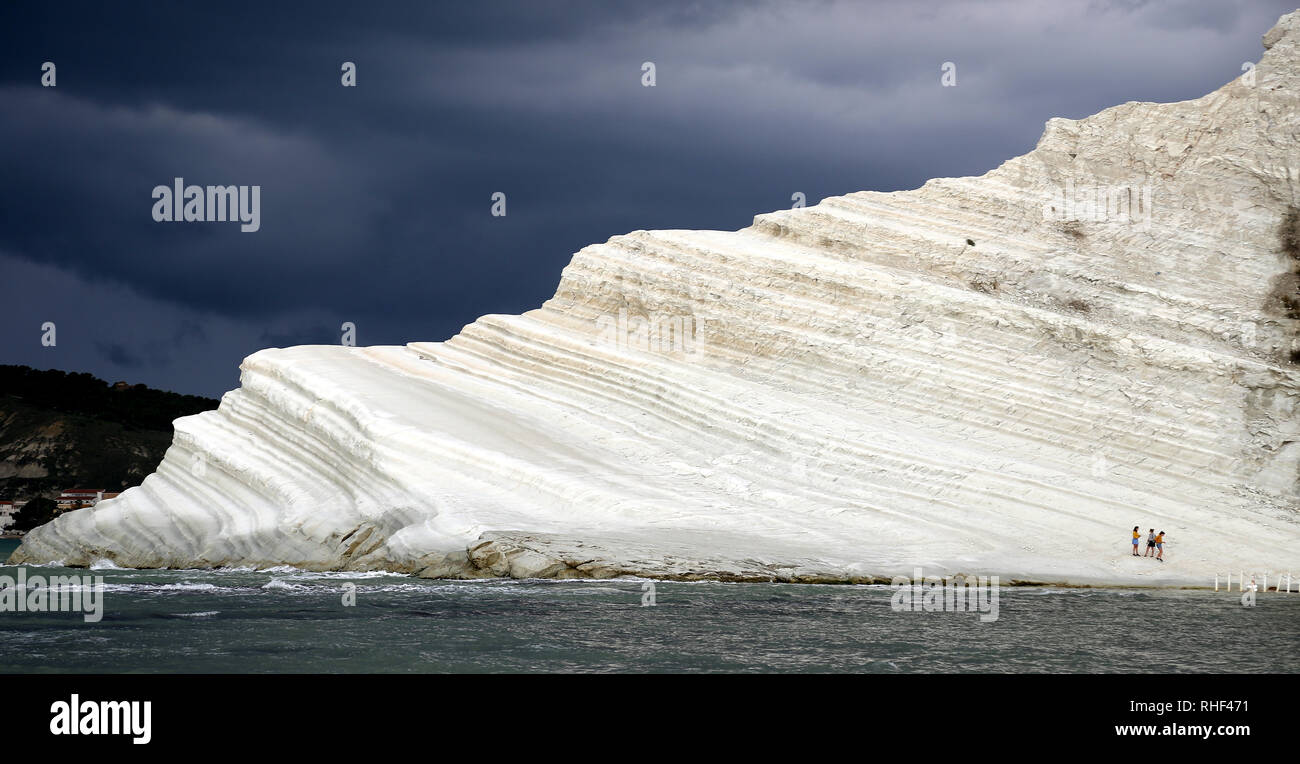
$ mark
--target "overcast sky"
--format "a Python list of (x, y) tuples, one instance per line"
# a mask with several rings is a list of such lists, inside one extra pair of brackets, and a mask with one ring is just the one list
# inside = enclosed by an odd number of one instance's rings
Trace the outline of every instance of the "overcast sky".
[[(445, 339), (483, 313), (522, 313), (550, 297), (572, 252), (636, 228), (742, 228), (761, 212), (852, 191), (914, 188), (933, 176), (978, 175), (1033, 147), (1049, 117), (1079, 118), (1127, 100), (1172, 101), (1199, 97), (1240, 75), (1242, 63), (1260, 59), (1260, 36), (1297, 2), (794, 2), (654, 2), (245, 3), (3, 3), (0, 15), (0, 362), (91, 372), (101, 377), (214, 396), (237, 385), (239, 359), (263, 347), (340, 342), (340, 324), (354, 322), (359, 345)], [(179, 176), (188, 183), (261, 185), (261, 230), (244, 234), (236, 223), (155, 223), (151, 190)], [(356, 62), (357, 87), (340, 85), (342, 62)], [(956, 87), (941, 86), (943, 62), (956, 64)], [(56, 64), (56, 87), (40, 85), (45, 61)], [(57, 345), (41, 345), (43, 323), (55, 322)], [(506, 217), (490, 214), (496, 191), (506, 193)], [(655, 62), (656, 85), (642, 86), (645, 61)]]

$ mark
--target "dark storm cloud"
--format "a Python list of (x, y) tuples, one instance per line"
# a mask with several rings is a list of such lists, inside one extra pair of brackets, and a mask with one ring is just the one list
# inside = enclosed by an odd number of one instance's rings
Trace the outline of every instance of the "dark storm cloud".
[[(77, 368), (212, 394), (231, 386), (239, 357), (266, 345), (338, 341), (341, 322), (352, 321), (363, 344), (445, 338), (482, 313), (526, 311), (549, 297), (572, 251), (626, 230), (667, 227), (741, 228), (758, 212), (788, 206), (795, 190), (815, 200), (855, 190), (912, 188), (935, 175), (979, 174), (1032, 147), (1048, 117), (1080, 117), (1126, 100), (1178, 100), (1201, 95), (1240, 74), (1242, 62), (1259, 58), (1259, 36), (1289, 7), (1284, 3), (1204, 2), (956, 3), (586, 3), (236, 4), (23, 5), (0, 8), (0, 266), (23, 312), (1, 330), (9, 361)], [(261, 185), (261, 229), (247, 234), (231, 223), (155, 224), (149, 190), (178, 176), (190, 183)], [(58, 349), (41, 348), (36, 327), (58, 309), (71, 312)], [(39, 88), (40, 63), (58, 63), (58, 88)], [(340, 63), (358, 65), (358, 88), (339, 87)], [(957, 64), (958, 87), (939, 87), (939, 66)], [(508, 217), (488, 214), (494, 191), (508, 193)], [(642, 61), (657, 64), (658, 87), (640, 87)], [(25, 294), (53, 282), (64, 291), (56, 302)], [(85, 306), (98, 306), (113, 319), (94, 321)]]
[(101, 356), (117, 367), (134, 370), (142, 367), (144, 363), (143, 359), (119, 343), (110, 343), (96, 340), (93, 344)]
[(322, 325), (299, 327), (286, 331), (275, 332), (269, 331), (264, 332), (258, 337), (260, 344), (264, 347), (289, 347), (298, 345), (319, 344), (334, 344), (339, 342), (341, 333), (333, 328)]

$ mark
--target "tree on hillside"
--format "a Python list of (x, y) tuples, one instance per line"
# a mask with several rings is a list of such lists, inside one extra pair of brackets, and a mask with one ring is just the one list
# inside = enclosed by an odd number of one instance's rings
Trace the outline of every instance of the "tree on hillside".
[(47, 498), (39, 497), (31, 500), (13, 515), (12, 525), (5, 530), (27, 532), (52, 520), (59, 513), (56, 502)]

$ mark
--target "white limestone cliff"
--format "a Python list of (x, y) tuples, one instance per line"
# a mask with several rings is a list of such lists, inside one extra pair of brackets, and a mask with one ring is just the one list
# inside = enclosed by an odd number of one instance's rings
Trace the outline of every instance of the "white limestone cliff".
[[(11, 561), (161, 567), (289, 564), (315, 569), (386, 569), (439, 577), (640, 575), (680, 578), (864, 581), (905, 573), (993, 573), (1010, 580), (1092, 584), (1209, 585), (1215, 572), (1300, 572), (1300, 121), (1300, 11), (1270, 30), (1257, 70), (1199, 99), (1173, 104), (1127, 103), (1082, 120), (1052, 119), (1036, 149), (980, 177), (932, 180), (916, 191), (853, 194), (761, 216), (741, 231), (637, 231), (578, 251), (545, 306), (520, 316), (486, 315), (446, 342), (363, 348), (312, 346), (264, 350), (244, 360), (241, 388), (225, 395), (217, 411), (176, 420), (176, 439), (156, 473), (118, 498), (63, 516), (31, 533)], [(1127, 541), (1133, 525), (1167, 531), (1167, 563), (1131, 558)], [(695, 332), (684, 346), (646, 335), (639, 317)], [(1078, 196), (1099, 190), (1112, 203), (1105, 215), (1078, 208)]]

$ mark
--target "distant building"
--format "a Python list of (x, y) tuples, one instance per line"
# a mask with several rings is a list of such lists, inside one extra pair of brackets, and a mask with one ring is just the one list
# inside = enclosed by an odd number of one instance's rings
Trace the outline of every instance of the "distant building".
[(21, 505), (13, 501), (0, 501), (0, 532), (2, 532), (11, 525), (14, 517)]
[(61, 510), (67, 510), (93, 506), (104, 498), (105, 489), (99, 488), (75, 488), (63, 490), (56, 501), (57, 507)]

